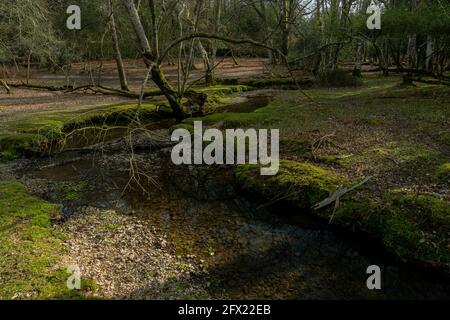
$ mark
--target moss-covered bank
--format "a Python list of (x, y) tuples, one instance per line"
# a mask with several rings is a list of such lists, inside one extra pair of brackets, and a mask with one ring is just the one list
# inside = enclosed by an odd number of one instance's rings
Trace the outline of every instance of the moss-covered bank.
[(302, 163), (291, 161), (281, 161), (279, 174), (272, 176), (261, 176), (259, 167), (251, 165), (243, 165), (236, 168), (236, 176), (239, 183), (247, 190), (258, 193), (265, 197), (273, 200), (282, 199), (297, 207), (304, 208), (310, 208), (325, 198), (339, 186), (342, 182), (338, 176), (326, 170), (308, 163)]
[(236, 170), (237, 181), (244, 190), (261, 195), (272, 200), (285, 201), (294, 206), (331, 220), (332, 224), (354, 231), (361, 231), (380, 240), (387, 249), (395, 254), (402, 260), (413, 261), (432, 266), (450, 273), (450, 205), (447, 201), (431, 195), (423, 195), (405, 191), (389, 190), (383, 198), (368, 200), (358, 196), (358, 192), (346, 195), (342, 198), (340, 207), (334, 212), (332, 207), (318, 211), (310, 210), (313, 205), (325, 199), (340, 186), (350, 185), (348, 181), (325, 169), (306, 163), (291, 161), (281, 161), (279, 175), (269, 177), (260, 176), (258, 166), (239, 166)]
[(53, 225), (52, 221), (59, 217), (59, 208), (55, 205), (30, 195), (19, 182), (12, 180), (0, 182), (0, 295), (0, 299), (62, 299), (83, 298), (85, 292), (95, 287), (90, 281), (82, 280), (82, 291), (72, 291), (68, 289), (66, 283), (69, 276), (61, 262), (61, 258), (65, 252), (63, 244), (65, 236), (60, 228)]

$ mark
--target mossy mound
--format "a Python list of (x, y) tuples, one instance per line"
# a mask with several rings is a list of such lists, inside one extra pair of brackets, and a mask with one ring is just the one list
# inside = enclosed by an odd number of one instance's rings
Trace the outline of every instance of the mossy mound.
[(38, 134), (22, 133), (24, 134), (16, 134), (12, 133), (14, 134), (0, 136), (0, 160), (13, 160), (17, 158), (28, 150), (33, 146), (41, 143), (45, 141), (45, 137)]
[(424, 195), (418, 195), (410, 193), (396, 192), (387, 195), (385, 199), (385, 208), (381, 209), (381, 212), (384, 216), (381, 232), (385, 245), (390, 248), (393, 248), (400, 257), (409, 257), (420, 260), (438, 264), (442, 263), (446, 264), (450, 264), (450, 243), (449, 239), (450, 229), (450, 204), (444, 200), (432, 196)]
[(51, 220), (59, 217), (59, 208), (55, 205), (49, 203), (28, 194), (23, 186), (16, 181), (1, 181), (0, 186), (0, 243), (0, 299), (38, 299), (81, 298), (84, 292), (93, 286), (90, 281), (82, 281), (82, 291), (70, 291), (67, 287), (66, 282), (69, 276), (61, 265), (60, 256), (65, 252), (62, 243), (65, 237), (60, 229), (52, 226)]
[[(51, 152), (53, 147), (64, 141), (70, 133), (87, 128), (91, 130), (98, 128), (100, 132), (105, 132), (104, 127), (126, 126), (136, 118), (137, 105), (135, 101), (101, 106), (79, 106), (67, 110), (63, 109), (59, 110), (43, 111), (32, 116), (24, 114), (9, 120), (0, 132), (0, 161), (14, 160), (19, 157)], [(216, 107), (229, 103), (229, 99), (225, 95), (252, 90), (248, 85), (218, 85), (207, 87), (196, 87), (197, 92), (208, 94), (208, 99), (206, 109), (210, 108), (214, 111)], [(143, 122), (172, 118), (172, 109), (167, 104), (163, 97), (153, 99), (151, 103), (143, 103), (139, 110), (139, 118)]]
[(261, 127), (266, 128), (271, 127), (276, 123), (278, 123), (284, 119), (280, 113), (283, 112), (289, 112), (288, 108), (278, 101), (273, 101), (267, 105), (250, 112), (233, 112), (215, 113), (199, 118), (188, 118), (182, 122), (186, 124), (192, 124), (196, 121), (202, 121), (205, 126), (213, 126), (217, 128), (224, 129), (246, 128), (251, 127)]
[[(108, 124), (115, 126), (128, 123), (135, 118), (136, 112), (136, 103), (126, 103), (71, 111), (58, 111), (44, 112), (32, 117), (25, 117), (8, 122), (0, 134), (0, 160), (12, 160), (24, 156), (48, 152), (52, 145), (64, 140), (68, 134), (77, 129), (89, 127), (90, 128), (101, 128)], [(152, 104), (143, 104), (140, 109), (140, 120), (158, 119), (162, 117), (156, 110), (156, 106)]]
[[(363, 232), (372, 237), (380, 240), (387, 250), (394, 253), (403, 260), (414, 261), (433, 266), (450, 272), (450, 204), (445, 200), (432, 196), (414, 194), (410, 192), (390, 191), (381, 199), (367, 199), (367, 197), (359, 197), (357, 192), (346, 195), (342, 198), (340, 207), (333, 213), (332, 206), (313, 212), (323, 218), (331, 219), (332, 224), (354, 231)], [(260, 176), (260, 166), (244, 165), (237, 167), (235, 173), (239, 185), (245, 190), (271, 200), (281, 200), (301, 209), (309, 209), (316, 204), (325, 199), (339, 187), (352, 184), (333, 173), (308, 163), (302, 163), (291, 161), (281, 161), (279, 174), (275, 176)]]
[(236, 83), (237, 84), (226, 85), (225, 83), (222, 85), (215, 85), (206, 87), (196, 87), (196, 91), (202, 92), (208, 94), (208, 96), (215, 94), (222, 94), (222, 95), (241, 92), (250, 91), (254, 88), (247, 85)]
[[(129, 124), (136, 116), (137, 110), (136, 103), (126, 103), (99, 108), (73, 118), (64, 122), (62, 129), (63, 132), (69, 132), (75, 129), (90, 126), (112, 124)], [(142, 104), (139, 110), (139, 117), (141, 121), (144, 120), (156, 119), (160, 118), (160, 113), (157, 112), (157, 108), (155, 104)]]
[(241, 186), (247, 191), (254, 192), (263, 196), (274, 200), (279, 199), (284, 199), (292, 205), (304, 209), (308, 209), (325, 198), (331, 193), (335, 191), (338, 185), (345, 184), (345, 181), (334, 174), (326, 170), (308, 163), (301, 163), (293, 161), (281, 161), (279, 173), (274, 176), (260, 176), (260, 166), (248, 165), (243, 165), (236, 168), (236, 177)]
[(408, 192), (396, 192), (392, 191), (387, 193), (383, 199), (375, 201), (345, 201), (341, 207), (334, 213), (333, 223), (366, 233), (380, 239), (388, 250), (393, 252), (399, 257), (406, 260), (414, 260), (441, 267), (449, 271), (450, 255), (450, 204), (444, 200), (433, 196), (425, 195), (419, 195)]
[(173, 133), (175, 130), (180, 129), (184, 129), (190, 132), (193, 132), (194, 130), (194, 126), (192, 124), (188, 123), (181, 123), (174, 125), (169, 129), (170, 133)]

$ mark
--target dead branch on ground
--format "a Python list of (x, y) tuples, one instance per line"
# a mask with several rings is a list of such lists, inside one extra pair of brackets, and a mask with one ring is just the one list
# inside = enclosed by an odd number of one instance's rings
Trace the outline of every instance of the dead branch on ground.
[(8, 84), (1, 80), (0, 84), (4, 87), (24, 88), (42, 90), (46, 90), (54, 92), (60, 91), (66, 93), (74, 93), (80, 91), (87, 93), (99, 94), (115, 96), (120, 96), (128, 98), (136, 99), (154, 97), (162, 95), (162, 93), (157, 90), (148, 92), (144, 92), (143, 94), (125, 90), (108, 87), (101, 85), (85, 85), (76, 87), (70, 86), (54, 86), (40, 85), (21, 83), (16, 83)]
[(330, 218), (330, 223), (331, 223), (334, 217), (334, 215), (337, 209), (340, 205), (340, 201), (341, 197), (358, 188), (365, 184), (374, 177), (371, 176), (366, 178), (361, 182), (349, 188), (341, 188), (336, 191), (332, 195), (321, 202), (313, 206), (312, 209), (316, 211), (335, 203), (335, 207), (334, 208), (333, 213)]
[(10, 94), (11, 92), (11, 90), (7, 83), (3, 80), (0, 80), (0, 86), (1, 86), (6, 89), (7, 94)]

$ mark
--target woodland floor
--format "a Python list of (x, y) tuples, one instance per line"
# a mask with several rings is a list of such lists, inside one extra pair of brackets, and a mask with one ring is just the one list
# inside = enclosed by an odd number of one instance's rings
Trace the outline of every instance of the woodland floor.
[[(336, 212), (335, 219), (338, 226), (365, 230), (366, 213), (382, 212), (382, 225), (375, 232), (389, 250), (405, 260), (412, 258), (449, 267), (450, 252), (450, 92), (449, 87), (419, 84), (403, 88), (400, 76), (383, 77), (376, 75), (365, 75), (362, 87), (326, 88), (316, 87), (300, 90), (265, 89), (262, 93), (273, 95), (273, 101), (266, 106), (249, 112), (227, 112), (213, 114), (200, 119), (188, 119), (182, 124), (188, 128), (194, 120), (202, 120), (204, 124), (220, 128), (280, 128), (281, 141), (282, 179), (302, 180), (301, 174), (297, 176), (297, 164), (307, 164), (326, 171), (319, 171), (320, 175), (330, 173), (334, 184), (352, 185), (369, 176), (373, 177), (369, 183), (344, 200), (343, 210)], [(139, 276), (146, 272), (146, 278), (159, 273), (162, 277), (154, 276), (156, 282), (165, 283), (169, 277), (183, 276), (184, 284), (176, 283), (164, 292), (148, 290), (139, 297), (184, 298), (207, 298), (208, 281), (193, 282), (185, 273), (201, 274), (206, 267), (195, 261), (195, 257), (180, 257), (168, 253), (166, 240), (155, 231), (143, 232), (143, 223), (129, 216), (117, 216), (106, 211), (96, 219), (91, 212), (53, 230), (50, 217), (55, 211), (53, 205), (31, 196), (14, 181), (15, 177), (3, 172), (1, 176), (4, 181), (0, 186), (0, 204), (7, 209), (0, 221), (9, 228), (0, 228), (1, 252), (10, 258), (0, 264), (0, 272), (8, 275), (12, 284), (0, 293), (0, 297), (23, 298), (73, 297), (59, 287), (51, 287), (40, 293), (18, 280), (20, 276), (11, 271), (13, 262), (21, 265), (32, 260), (38, 267), (25, 267), (23, 272), (33, 274), (37, 270), (56, 282), (62, 280), (61, 271), (53, 266), (65, 264), (54, 252), (62, 245), (68, 247), (90, 266), (101, 262), (89, 271), (89, 278), (96, 282), (84, 284), (88, 291), (103, 292), (98, 296), (110, 298), (139, 294)], [(81, 116), (87, 118), (110, 113), (132, 111), (136, 103), (129, 99), (97, 95), (52, 93), (34, 90), (16, 89), (12, 95), (0, 94), (0, 145), (4, 162), (17, 159), (16, 149), (8, 150), (7, 145), (13, 143), (21, 144), (30, 135), (42, 134), (43, 128), (50, 127), (52, 132)], [(257, 77), (265, 73), (264, 61), (250, 58), (236, 67), (229, 58), (218, 71), (218, 77), (243, 78)], [(132, 271), (126, 276), (121, 273), (117, 283), (130, 283), (118, 291), (107, 284), (107, 270), (119, 256), (112, 253), (114, 247), (118, 247), (131, 257), (130, 261), (122, 261), (119, 266)], [(266, 198), (266, 202), (280, 202), (286, 194), (276, 194), (287, 184), (283, 181), (266, 181), (265, 188), (252, 184)], [(242, 92), (226, 93), (226, 89), (235, 90), (232, 86), (220, 86), (211, 92), (220, 94), (217, 109), (244, 98)], [(132, 86), (138, 88), (144, 65), (133, 61), (126, 61)], [(64, 76), (36, 72), (33, 77), (32, 83), (64, 84)], [(111, 62), (105, 64), (104, 84), (116, 85)], [(85, 83), (90, 78), (85, 73), (83, 65), (77, 65), (74, 80)], [(145, 106), (151, 113), (161, 101), (160, 97), (146, 101)], [(131, 235), (137, 248), (127, 248), (123, 234)], [(243, 172), (244, 185), (253, 183), (251, 172)], [(81, 250), (101, 245), (101, 252), (112, 252), (109, 256), (94, 250)], [(105, 243), (96, 244), (96, 236), (100, 233), (107, 239)], [(169, 79), (176, 77), (175, 68), (168, 66)], [(30, 251), (43, 251), (42, 256), (30, 258)], [(10, 255), (19, 245), (22, 256)], [(358, 205), (357, 213), (347, 207), (349, 203)], [(23, 203), (20, 197), (27, 197), (32, 208)], [(37, 219), (32, 212), (37, 206), (40, 212)], [(418, 217), (410, 207), (422, 210)], [(21, 247), (22, 236), (29, 247)], [(165, 263), (158, 267), (157, 259), (164, 259)], [(389, 221), (384, 216), (386, 207), (389, 212)], [(193, 76), (201, 75), (201, 70), (195, 70)], [(148, 264), (152, 268), (142, 269), (142, 264)], [(78, 230), (83, 230), (83, 236), (77, 237)], [(32, 230), (38, 230), (38, 235), (34, 238)], [(72, 256), (62, 253), (63, 260)], [(274, 192), (266, 189), (273, 184)], [(142, 247), (153, 248), (146, 252)], [(135, 278), (127, 282), (127, 276)], [(299, 199), (291, 199), (294, 204)]]

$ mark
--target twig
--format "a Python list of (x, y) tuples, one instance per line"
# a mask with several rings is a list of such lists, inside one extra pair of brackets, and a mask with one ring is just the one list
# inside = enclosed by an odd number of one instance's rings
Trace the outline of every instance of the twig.
[(323, 144), (324, 141), (328, 139), (336, 136), (336, 132), (332, 132), (334, 133), (328, 134), (326, 135), (313, 142), (311, 145), (311, 151), (315, 159), (315, 151), (321, 148)]
[(324, 200), (321, 202), (313, 206), (312, 209), (316, 211), (335, 203), (335, 207), (333, 213), (330, 218), (330, 224), (334, 216), (337, 208), (339, 207), (340, 203), (340, 198), (346, 194), (360, 187), (365, 184), (374, 177), (371, 176), (366, 178), (361, 182), (349, 188), (343, 188), (339, 189), (329, 197)]

